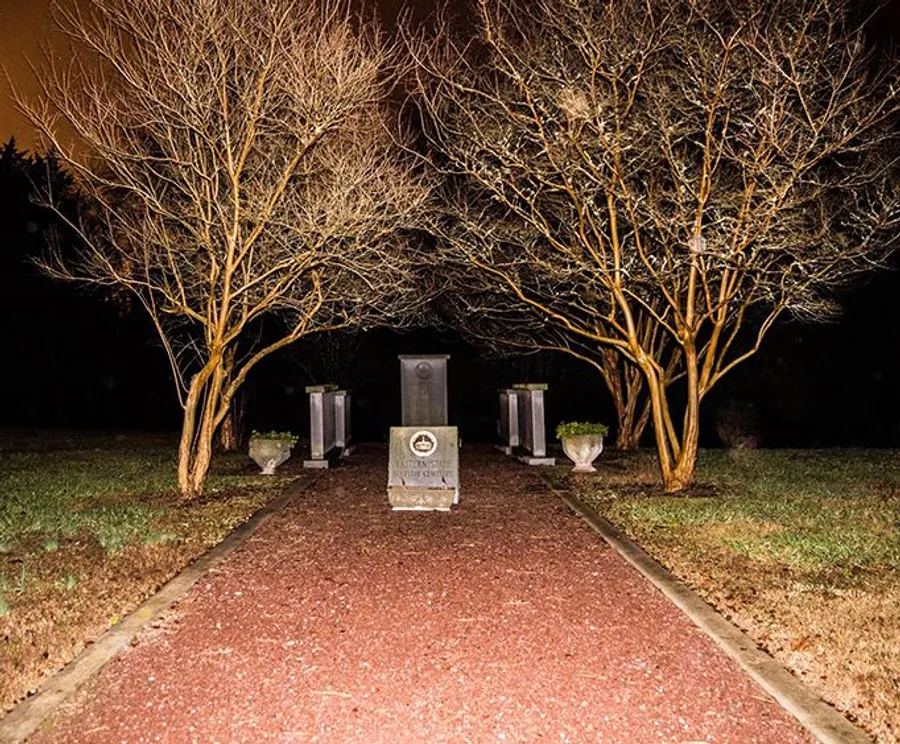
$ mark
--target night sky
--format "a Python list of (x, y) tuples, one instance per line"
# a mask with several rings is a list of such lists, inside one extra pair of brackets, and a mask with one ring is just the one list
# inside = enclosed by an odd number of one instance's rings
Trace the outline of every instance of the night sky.
[(28, 64), (29, 60), (35, 64), (39, 60), (41, 44), (51, 41), (61, 47), (62, 37), (54, 29), (46, 0), (1, 0), (0, 5), (0, 62), (7, 74), (0, 79), (0, 139), (5, 141), (13, 134), (22, 147), (30, 150), (34, 144), (34, 134), (32, 129), (16, 110), (11, 97), (9, 80), (19, 89), (28, 94), (34, 93), (35, 81)]
[[(6, 193), (0, 214), (2, 273), (0, 289), (0, 347), (5, 361), (0, 372), (0, 427), (177, 429), (180, 414), (165, 361), (144, 318), (110, 302), (49, 282), (21, 261), (38, 249), (30, 239), (28, 221)], [(718, 446), (714, 423), (716, 409), (732, 400), (749, 402), (759, 412), (764, 443), (773, 446), (900, 446), (900, 273), (877, 276), (845, 297), (845, 316), (830, 327), (782, 323), (769, 336), (758, 356), (740, 367), (706, 399), (703, 445)], [(401, 336), (382, 331), (349, 342), (339, 379), (324, 379), (330, 374), (316, 359), (316, 349), (303, 346), (265, 362), (249, 379), (248, 425), (254, 428), (289, 428), (301, 432), (307, 423), (305, 384), (332, 381), (356, 389), (354, 423), (359, 439), (383, 439), (399, 417), (399, 353), (450, 353), (451, 422), (461, 425), (463, 439), (491, 439), (497, 415), (496, 390), (516, 382), (547, 381), (551, 386), (548, 398), (548, 429), (561, 419), (614, 421), (600, 377), (574, 359), (540, 355), (517, 360), (493, 361), (452, 335), (424, 331)], [(26, 60), (38, 61), (42, 42), (62, 48), (60, 35), (53, 32), (46, 0), (0, 0), (0, 62), (21, 92), (32, 93), (35, 85)], [(32, 129), (15, 111), (6, 77), (0, 80), (0, 144), (15, 136), (19, 150), (35, 148)], [(900, 28), (900, 0), (885, 13), (884, 33)], [(393, 1), (382, 10), (393, 17), (399, 4)]]
[[(35, 145), (34, 132), (31, 126), (16, 110), (12, 97), (10, 83), (20, 92), (28, 96), (36, 93), (36, 81), (28, 63), (39, 64), (42, 47), (51, 46), (61, 54), (65, 54), (68, 41), (54, 25), (49, 8), (51, 0), (0, 0), (0, 67), (6, 72), (0, 78), (0, 141), (5, 142), (12, 134), (23, 148), (31, 150)], [(380, 0), (379, 6), (381, 17), (387, 20), (393, 19), (404, 5), (403, 0)], [(413, 3), (415, 18), (425, 18), (434, 6), (433, 0), (423, 0)], [(76, 5), (80, 0), (61, 0), (63, 5)]]

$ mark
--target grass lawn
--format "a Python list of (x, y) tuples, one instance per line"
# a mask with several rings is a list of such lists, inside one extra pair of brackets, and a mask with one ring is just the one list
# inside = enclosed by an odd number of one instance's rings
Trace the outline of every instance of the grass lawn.
[(245, 454), (220, 455), (214, 461), (206, 496), (192, 503), (181, 503), (175, 492), (175, 438), (136, 434), (41, 433), (34, 435), (0, 431), (0, 670), (0, 716), (109, 627), (121, 619), (188, 563), (222, 540), (232, 530), (278, 493), (293, 477), (260, 478), (256, 467)]
[(566, 482), (574, 496), (603, 515), (698, 592), (819, 693), (883, 742), (900, 742), (900, 452), (863, 450), (761, 451), (709, 451), (701, 453), (694, 495), (673, 497), (659, 493), (655, 457), (647, 452), (628, 454), (606, 452), (599, 458), (595, 475), (568, 475), (569, 466), (557, 465), (552, 478)]

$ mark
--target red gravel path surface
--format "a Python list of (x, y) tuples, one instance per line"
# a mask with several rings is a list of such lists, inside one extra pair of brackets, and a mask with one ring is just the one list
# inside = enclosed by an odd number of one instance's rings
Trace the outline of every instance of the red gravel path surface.
[(349, 465), (329, 472), (309, 491), (277, 515), (196, 586), (192, 593), (83, 689), (47, 729), (30, 740), (41, 742), (615, 742), (808, 742), (812, 739), (683, 616), (545, 488), (533, 470), (484, 449), (465, 448), (461, 460), (461, 504), (450, 513), (390, 512), (386, 500), (387, 450), (370, 446)]

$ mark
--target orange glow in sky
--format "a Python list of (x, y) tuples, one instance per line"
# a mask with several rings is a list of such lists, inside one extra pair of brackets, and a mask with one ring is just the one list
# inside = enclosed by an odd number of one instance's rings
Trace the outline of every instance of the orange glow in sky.
[[(62, 56), (68, 46), (68, 40), (55, 25), (49, 9), (51, 0), (0, 0), (0, 145), (14, 135), (19, 149), (42, 149), (35, 141), (36, 134), (32, 126), (17, 110), (11, 93), (10, 80), (17, 91), (27, 97), (33, 97), (37, 93), (35, 77), (29, 65), (41, 67), (42, 47), (52, 46), (56, 54)], [(384, 17), (395, 17), (403, 0), (378, 0), (377, 3)], [(78, 5), (79, 0), (56, 0), (63, 7)], [(410, 5), (427, 7), (433, 4), (431, 0), (418, 0)]]
[[(10, 82), (21, 95), (36, 96), (36, 81), (28, 63), (41, 67), (42, 46), (51, 45), (61, 57), (67, 47), (67, 40), (54, 24), (49, 9), (50, 0), (0, 0), (0, 145), (15, 135), (19, 149), (41, 148), (35, 141), (35, 133), (29, 122), (18, 113), (11, 93)], [(415, 0), (405, 3), (401, 0), (376, 0), (384, 18), (394, 18), (401, 6), (406, 5), (417, 11), (414, 15), (427, 14), (429, 8), (436, 4), (431, 0)], [(900, 0), (888, 0), (886, 10), (881, 17), (880, 29), (883, 35), (897, 34), (900, 27)], [(81, 0), (57, 0), (64, 7), (76, 4)]]
[(4, 142), (14, 135), (20, 149), (32, 149), (35, 144), (33, 127), (16, 111), (10, 88), (10, 80), (15, 88), (26, 95), (34, 95), (36, 84), (29, 63), (40, 66), (41, 46), (51, 42), (61, 46), (61, 36), (54, 28), (47, 3), (40, 0), (0, 0), (0, 63), (5, 73), (0, 80), (0, 142)]

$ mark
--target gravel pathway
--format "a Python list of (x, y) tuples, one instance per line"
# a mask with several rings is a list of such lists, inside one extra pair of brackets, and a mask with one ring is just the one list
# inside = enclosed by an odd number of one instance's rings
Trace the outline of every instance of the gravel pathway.
[(190, 595), (91, 682), (53, 719), (52, 726), (30, 740), (36, 742), (532, 742), (810, 742), (810, 737), (687, 620), (543, 486), (534, 471), (484, 449), (465, 447), (461, 459), (461, 505), (449, 513), (390, 512), (386, 502), (387, 450), (369, 446), (347, 466), (327, 472), (314, 488), (273, 518), (194, 588)]

